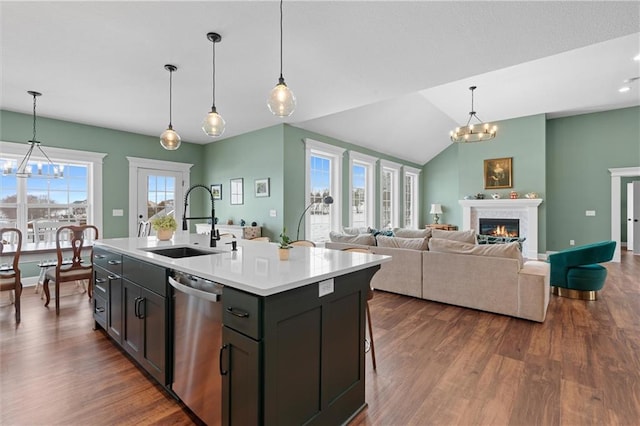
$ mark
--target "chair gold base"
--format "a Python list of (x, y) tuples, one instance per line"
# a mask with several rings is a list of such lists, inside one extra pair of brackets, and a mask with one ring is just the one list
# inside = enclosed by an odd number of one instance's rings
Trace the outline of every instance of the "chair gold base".
[(569, 289), (553, 286), (552, 285), (551, 290), (552, 294), (563, 297), (582, 300), (593, 301), (597, 300), (597, 291), (589, 290), (583, 290)]

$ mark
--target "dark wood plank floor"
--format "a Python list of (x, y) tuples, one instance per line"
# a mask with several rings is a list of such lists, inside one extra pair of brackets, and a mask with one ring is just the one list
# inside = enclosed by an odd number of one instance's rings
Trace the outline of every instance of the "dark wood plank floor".
[[(352, 421), (351, 425), (638, 425), (640, 417), (640, 257), (623, 252), (623, 263), (608, 263), (609, 277), (598, 302), (585, 302), (552, 296), (546, 320), (543, 324), (380, 292), (371, 301), (378, 366), (374, 373), (367, 354), (367, 408)], [(92, 330), (91, 314), (86, 295), (63, 293), (60, 318), (55, 316), (55, 308), (44, 308), (40, 299), (28, 288), (24, 291), (22, 323), (15, 327), (12, 306), (0, 306), (0, 425), (86, 425), (193, 424), (193, 420), (180, 405), (136, 367), (102, 332)], [(6, 292), (2, 296), (2, 304), (8, 300)]]

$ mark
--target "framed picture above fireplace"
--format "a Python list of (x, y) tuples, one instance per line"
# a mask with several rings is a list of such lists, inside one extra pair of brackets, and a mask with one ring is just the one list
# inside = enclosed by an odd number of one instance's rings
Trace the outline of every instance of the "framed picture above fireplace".
[(512, 180), (512, 157), (507, 157), (503, 158), (489, 159), (484, 160), (484, 189), (496, 189), (511, 188), (513, 187)]

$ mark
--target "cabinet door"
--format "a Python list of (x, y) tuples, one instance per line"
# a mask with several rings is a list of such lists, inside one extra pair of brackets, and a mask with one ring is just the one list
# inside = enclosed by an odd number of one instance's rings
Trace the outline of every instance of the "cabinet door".
[(123, 300), (123, 316), (124, 322), (122, 336), (122, 344), (125, 350), (135, 358), (139, 360), (139, 355), (142, 345), (142, 335), (143, 331), (142, 322), (139, 317), (139, 310), (142, 303), (142, 298), (141, 287), (125, 279), (122, 280)]
[(261, 353), (261, 343), (251, 339), (227, 327), (223, 327), (223, 345), (220, 355), (220, 365), (222, 377), (222, 425), (253, 425), (262, 424), (261, 392), (261, 369), (260, 365)]
[(166, 370), (165, 366), (166, 362), (166, 298), (158, 295), (146, 289), (142, 289), (142, 296), (143, 300), (139, 307), (139, 312), (143, 326), (142, 334), (143, 344), (141, 348), (139, 361), (145, 369), (163, 385), (167, 385)]
[(107, 331), (110, 336), (119, 343), (122, 343), (123, 312), (123, 297), (122, 278), (114, 273), (110, 273), (107, 277), (108, 283), (108, 293), (109, 307), (107, 319)]

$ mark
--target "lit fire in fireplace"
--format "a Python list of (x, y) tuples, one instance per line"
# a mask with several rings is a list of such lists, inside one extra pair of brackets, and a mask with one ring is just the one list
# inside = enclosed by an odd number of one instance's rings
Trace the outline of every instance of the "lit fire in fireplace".
[(519, 233), (515, 232), (510, 232), (508, 231), (506, 226), (502, 225), (498, 225), (490, 234), (490, 235), (503, 237), (517, 237)]

